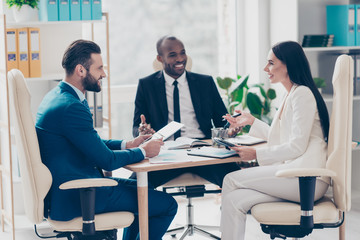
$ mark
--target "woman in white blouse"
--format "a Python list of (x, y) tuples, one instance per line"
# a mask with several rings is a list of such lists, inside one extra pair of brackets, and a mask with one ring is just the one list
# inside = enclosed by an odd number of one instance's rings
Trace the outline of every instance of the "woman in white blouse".
[[(229, 115), (224, 116), (230, 123), (232, 129), (251, 125), (249, 135), (262, 138), (267, 140), (267, 147), (259, 148), (240, 146), (234, 147), (242, 162), (257, 159), (259, 167), (245, 169), (230, 173), (224, 178), (222, 190), (222, 209), (221, 222), (222, 240), (244, 240), (246, 215), (253, 205), (265, 202), (283, 201), (287, 200), (299, 202), (299, 184), (297, 178), (279, 178), (274, 175), (277, 170), (287, 168), (324, 168), (326, 163), (327, 143), (329, 128), (329, 117), (325, 103), (313, 80), (308, 61), (301, 46), (295, 42), (288, 41), (279, 43), (272, 47), (268, 55), (267, 64), (264, 69), (268, 74), (271, 83), (281, 83), (286, 90), (287, 94), (275, 115), (271, 126), (257, 119), (248, 113), (242, 112), (241, 116), (234, 118)], [(327, 190), (329, 182), (325, 179), (318, 179), (316, 183), (315, 200), (321, 198)]]

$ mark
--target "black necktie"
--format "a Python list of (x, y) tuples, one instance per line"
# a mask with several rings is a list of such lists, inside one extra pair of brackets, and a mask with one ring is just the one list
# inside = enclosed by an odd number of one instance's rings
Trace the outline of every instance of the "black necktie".
[[(178, 83), (176, 79), (173, 83), (174, 87), (173, 94), (174, 114), (174, 121), (179, 122), (180, 122), (180, 111), (179, 100), (179, 96)], [(181, 134), (181, 129), (174, 134), (174, 139), (179, 138)]]

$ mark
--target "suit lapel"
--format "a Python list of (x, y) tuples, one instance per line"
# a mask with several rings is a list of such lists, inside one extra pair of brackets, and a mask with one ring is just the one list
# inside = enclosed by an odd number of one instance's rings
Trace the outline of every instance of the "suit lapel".
[(63, 92), (64, 91), (71, 93), (74, 97), (80, 101), (80, 100), (77, 94), (73, 88), (66, 83), (65, 83), (61, 81), (59, 84), (60, 90), (61, 88)]
[(199, 91), (201, 91), (201, 86), (199, 86), (198, 81), (195, 80), (197, 79), (194, 79), (192, 74), (190, 72), (186, 72), (186, 76), (188, 83), (189, 88), (192, 102), (196, 116), (200, 116), (201, 108), (201, 101)]
[(165, 123), (166, 122), (167, 124), (168, 118), (168, 110), (166, 94), (165, 81), (162, 71), (160, 71), (155, 77), (156, 80), (154, 86), (155, 88), (153, 92), (158, 94), (157, 95), (153, 97), (158, 98), (159, 101), (156, 101), (160, 104), (158, 107), (160, 110), (161, 115)]

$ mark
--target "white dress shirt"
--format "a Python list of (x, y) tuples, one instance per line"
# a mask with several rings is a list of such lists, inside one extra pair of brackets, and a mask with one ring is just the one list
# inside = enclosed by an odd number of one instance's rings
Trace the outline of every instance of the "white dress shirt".
[[(180, 115), (181, 123), (185, 124), (184, 125), (181, 130), (181, 136), (192, 138), (203, 138), (205, 137), (204, 133), (200, 129), (200, 127), (196, 117), (191, 97), (188, 83), (186, 77), (186, 71), (177, 79), (178, 83), (179, 95)], [(170, 76), (164, 71), (163, 72), (165, 80), (166, 94), (168, 110), (168, 122), (173, 121), (174, 117), (173, 93), (174, 87), (173, 82), (176, 80)]]

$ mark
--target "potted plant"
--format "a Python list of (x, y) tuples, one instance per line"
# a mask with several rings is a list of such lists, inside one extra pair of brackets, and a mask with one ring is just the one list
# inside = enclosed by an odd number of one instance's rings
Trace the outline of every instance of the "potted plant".
[(237, 76), (237, 80), (229, 77), (222, 78), (220, 77), (216, 77), (218, 86), (226, 91), (225, 95), (227, 99), (227, 108), (229, 113), (233, 114), (236, 107), (239, 106), (243, 109), (249, 109), (250, 113), (257, 118), (269, 124), (272, 122), (272, 117), (270, 116), (271, 110), (271, 101), (276, 98), (276, 93), (274, 89), (270, 88), (265, 91), (263, 84), (258, 84), (248, 85), (249, 76), (248, 75), (244, 77)]
[(326, 86), (326, 84), (325, 79), (317, 77), (313, 78), (313, 79), (317, 88), (319, 89), (320, 93), (322, 92), (322, 88), (325, 88)]
[(12, 9), (15, 21), (17, 22), (34, 21), (38, 21), (38, 4), (39, 0), (6, 0), (8, 7)]

